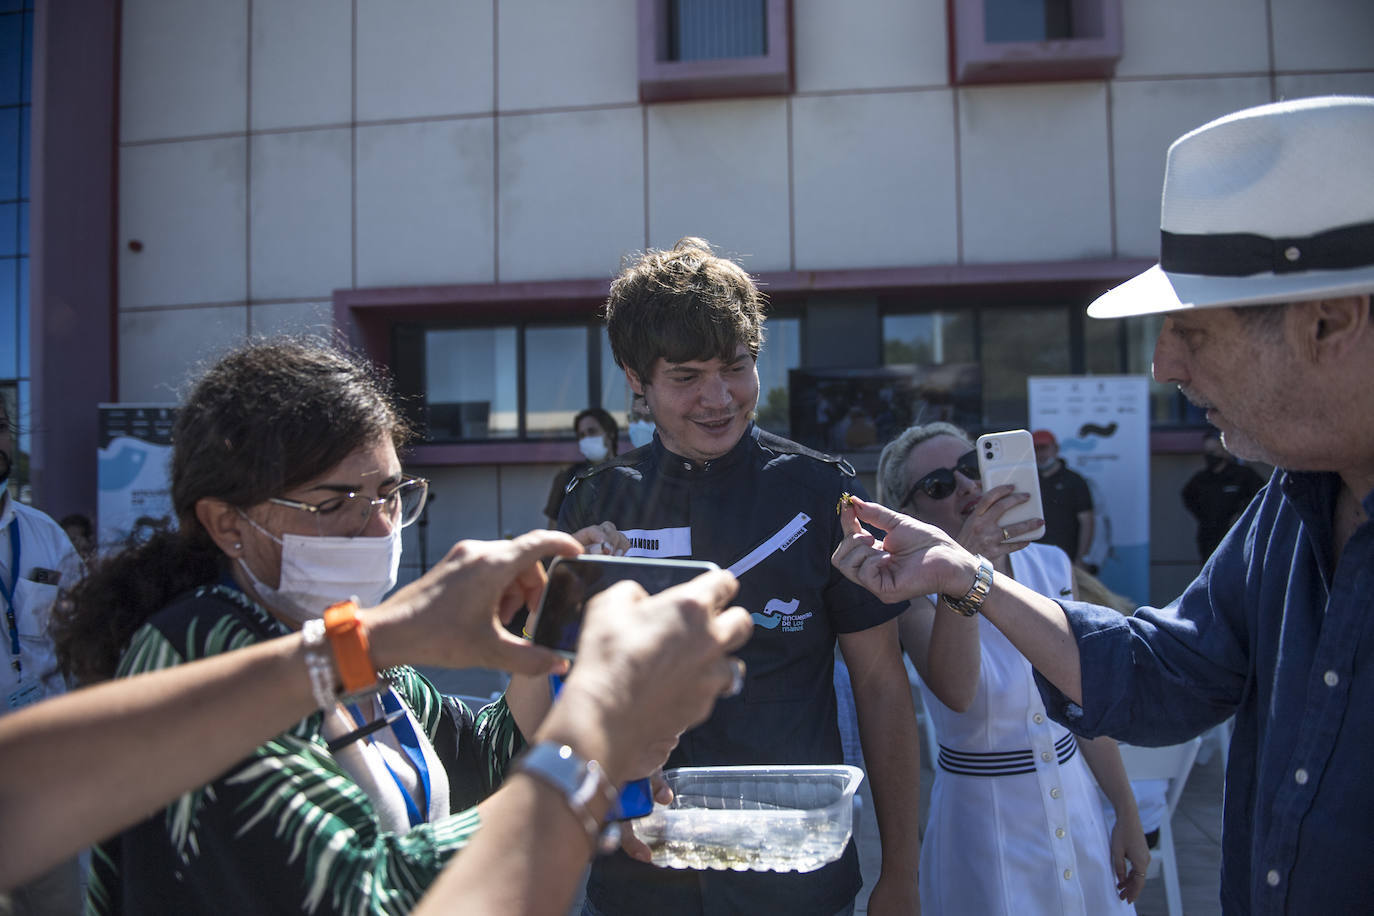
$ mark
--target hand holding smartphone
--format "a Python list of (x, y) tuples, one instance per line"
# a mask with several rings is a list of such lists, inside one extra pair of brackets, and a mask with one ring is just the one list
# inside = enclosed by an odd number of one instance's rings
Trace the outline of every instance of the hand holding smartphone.
[[(587, 602), (596, 595), (618, 582), (626, 579), (637, 582), (651, 595), (688, 581), (705, 572), (718, 569), (717, 565), (708, 561), (674, 560), (583, 554), (571, 557), (556, 557), (548, 569), (548, 581), (534, 617), (532, 639), (536, 644), (552, 649), (570, 660), (574, 659)], [(617, 819), (630, 819), (648, 814), (654, 807), (649, 779), (631, 780), (621, 791)], [(564, 678), (550, 674), (551, 689), (556, 697)]]
[[(1044, 517), (1034, 445), (1030, 432), (1022, 429), (979, 436), (975, 444), (983, 492), (1005, 484), (1013, 484), (1015, 492), (1030, 494), (1029, 500), (1006, 511), (997, 522), (1004, 527), (1027, 520)], [(1046, 531), (1043, 524), (1031, 531), (1008, 538), (1008, 543), (1041, 539)]]

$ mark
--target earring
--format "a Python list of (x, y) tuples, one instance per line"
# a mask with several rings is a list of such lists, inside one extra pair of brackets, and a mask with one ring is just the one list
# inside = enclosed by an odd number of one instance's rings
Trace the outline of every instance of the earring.
[(234, 542), (233, 548), (236, 552), (241, 551), (243, 546), (241, 542)]

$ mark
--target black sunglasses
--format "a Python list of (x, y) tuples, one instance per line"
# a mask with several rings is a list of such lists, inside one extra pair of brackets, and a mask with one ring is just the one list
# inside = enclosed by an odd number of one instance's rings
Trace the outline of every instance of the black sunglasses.
[(977, 482), (980, 478), (976, 450), (970, 450), (959, 458), (953, 467), (938, 468), (928, 473), (913, 485), (900, 505), (908, 505), (913, 499), (918, 490), (935, 500), (941, 500), (953, 493), (956, 488), (955, 471), (970, 480)]

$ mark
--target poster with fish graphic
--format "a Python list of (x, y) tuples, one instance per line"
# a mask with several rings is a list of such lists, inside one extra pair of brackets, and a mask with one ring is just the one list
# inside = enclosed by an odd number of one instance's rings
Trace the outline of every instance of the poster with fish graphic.
[(144, 537), (159, 523), (173, 518), (170, 484), (171, 433), (176, 411), (172, 404), (100, 404), (99, 410), (98, 489), (98, 538), (102, 549), (117, 548), (131, 537)]
[(1032, 377), (1028, 379), (1029, 429), (1049, 429), (1058, 441), (1060, 459), (1087, 481), (1094, 501), (1094, 539), (1083, 559), (1085, 566), (1098, 568), (1098, 577), (1110, 588), (1141, 605), (1149, 600), (1150, 482), (1150, 457), (1148, 380), (1143, 376), (1106, 376)]

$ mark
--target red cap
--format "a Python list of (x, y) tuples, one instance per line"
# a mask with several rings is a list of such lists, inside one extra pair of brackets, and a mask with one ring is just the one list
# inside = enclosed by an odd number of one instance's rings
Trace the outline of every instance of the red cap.
[(1053, 433), (1046, 429), (1037, 429), (1032, 434), (1033, 444), (1036, 446), (1049, 445), (1053, 445), (1057, 446), (1057, 441)]

